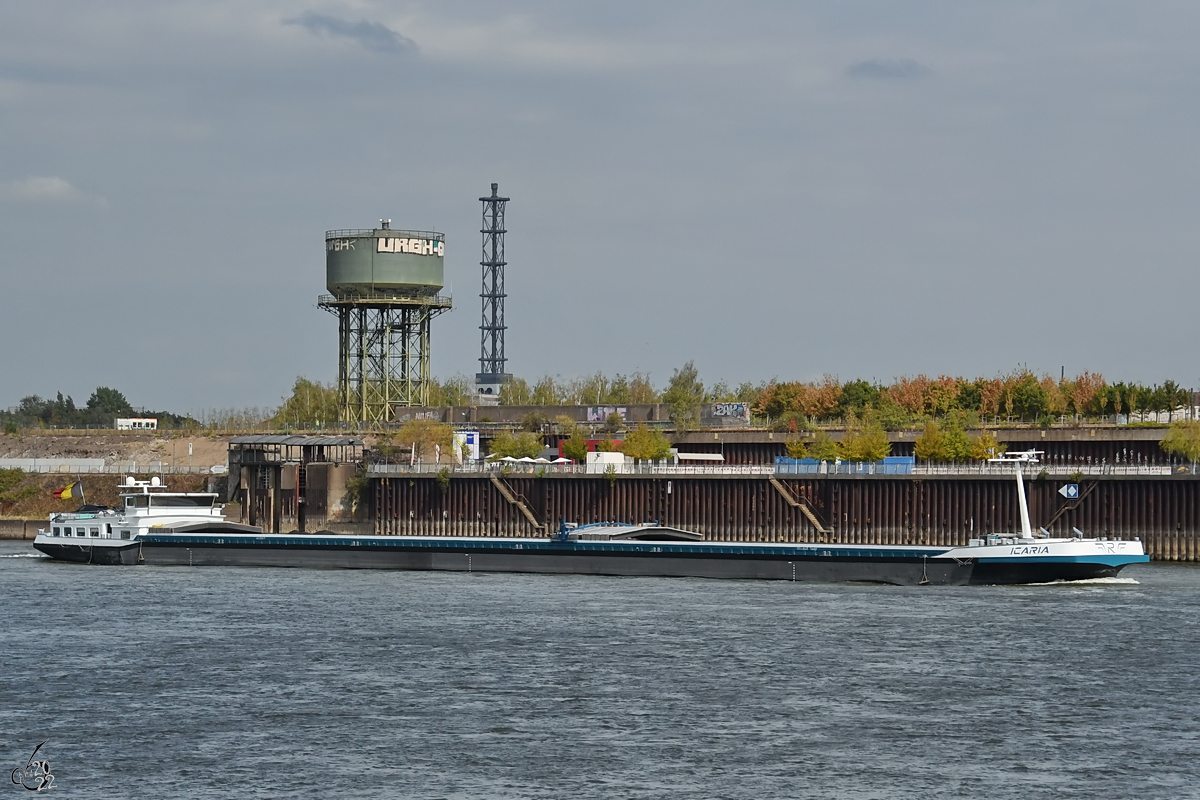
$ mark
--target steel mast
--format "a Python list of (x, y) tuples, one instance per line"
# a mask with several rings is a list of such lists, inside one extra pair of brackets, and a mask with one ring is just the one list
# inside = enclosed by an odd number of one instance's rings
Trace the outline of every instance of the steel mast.
[(506, 373), (504, 300), (506, 296), (504, 274), (505, 262), (505, 208), (510, 198), (498, 196), (498, 183), (491, 183), (491, 196), (479, 198), (483, 204), (482, 223), (482, 286), (481, 295), (482, 307), (480, 371), (476, 377), (477, 389), (482, 398), (498, 397), (501, 385), (512, 376)]

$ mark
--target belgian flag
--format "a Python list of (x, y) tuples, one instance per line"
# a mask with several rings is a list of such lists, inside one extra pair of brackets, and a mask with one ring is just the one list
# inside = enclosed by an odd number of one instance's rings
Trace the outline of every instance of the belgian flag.
[(83, 488), (82, 481), (77, 479), (76, 481), (68, 486), (54, 492), (55, 499), (62, 499), (83, 498)]

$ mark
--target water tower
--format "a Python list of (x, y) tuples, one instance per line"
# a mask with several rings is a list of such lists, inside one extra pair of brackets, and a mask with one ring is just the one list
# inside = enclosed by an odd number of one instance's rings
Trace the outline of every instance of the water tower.
[(376, 229), (333, 230), (326, 232), (327, 288), (331, 294), (320, 297), (318, 305), (339, 317), (339, 358), (338, 389), (343, 421), (351, 425), (375, 425), (393, 421), (396, 407), (428, 405), (429, 398), (430, 321), (451, 306), (450, 298), (442, 296), (445, 235), (439, 232), (391, 230), (389, 220), (382, 220)]

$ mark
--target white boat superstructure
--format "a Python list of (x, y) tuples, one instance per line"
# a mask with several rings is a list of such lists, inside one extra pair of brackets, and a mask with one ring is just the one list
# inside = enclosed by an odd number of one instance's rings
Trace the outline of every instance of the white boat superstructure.
[(218, 494), (205, 492), (172, 492), (156, 477), (141, 482), (128, 475), (121, 484), (120, 505), (116, 508), (86, 505), (74, 512), (61, 513), (50, 516), (49, 527), (38, 531), (33, 544), (46, 553), (48, 546), (54, 548), (54, 555), (74, 561), (82, 560), (94, 563), (109, 563), (117, 551), (131, 547), (143, 536), (152, 532), (209, 529), (229, 530), (233, 526), (249, 532), (259, 530), (248, 526), (234, 526), (224, 521), (223, 506), (216, 503)]

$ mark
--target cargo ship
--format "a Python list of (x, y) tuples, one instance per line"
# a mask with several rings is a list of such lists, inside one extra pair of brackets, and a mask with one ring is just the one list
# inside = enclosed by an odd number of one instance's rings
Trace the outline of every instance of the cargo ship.
[(1058, 538), (1031, 529), (1021, 465), (1036, 460), (1036, 450), (997, 459), (1015, 463), (1022, 532), (971, 539), (967, 546), (764, 543), (705, 541), (700, 534), (664, 525), (605, 522), (586, 525), (561, 524), (553, 536), (537, 538), (347, 535), (330, 532), (279, 534), (224, 520), (215, 493), (172, 493), (155, 478), (145, 482), (125, 478), (120, 508), (84, 507), (75, 512), (53, 515), (34, 540), (34, 547), (55, 559), (88, 564), (287, 567), (505, 572), (877, 583), (908, 585), (1022, 584), (1115, 577), (1126, 565), (1149, 561), (1139, 540), (1075, 537)]

